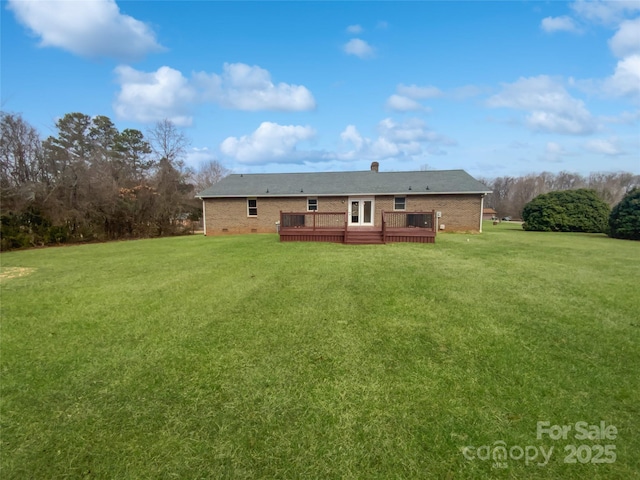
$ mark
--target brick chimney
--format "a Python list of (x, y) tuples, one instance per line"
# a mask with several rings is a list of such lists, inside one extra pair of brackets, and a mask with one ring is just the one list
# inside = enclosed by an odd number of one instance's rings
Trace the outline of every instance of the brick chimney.
[(376, 161), (375, 161), (371, 163), (371, 171), (376, 172), (380, 171), (379, 170), (379, 163)]

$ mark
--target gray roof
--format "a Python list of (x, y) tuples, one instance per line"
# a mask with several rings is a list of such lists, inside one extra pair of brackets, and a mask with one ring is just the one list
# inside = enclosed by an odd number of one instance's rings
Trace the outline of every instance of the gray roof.
[(381, 172), (367, 171), (263, 174), (233, 174), (226, 177), (219, 182), (199, 193), (196, 197), (203, 198), (225, 197), (314, 196), (342, 195), (421, 194), (489, 193), (492, 191), (463, 170), (447, 170), (443, 171)]

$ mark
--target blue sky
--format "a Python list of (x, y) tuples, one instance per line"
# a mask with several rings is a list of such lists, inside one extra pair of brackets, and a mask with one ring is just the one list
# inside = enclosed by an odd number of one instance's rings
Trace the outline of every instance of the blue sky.
[(2, 0), (1, 100), (3, 110), (20, 113), (46, 137), (54, 132), (55, 120), (70, 111), (109, 116), (119, 128), (146, 129), (165, 117), (182, 127), (192, 143), (186, 163), (193, 166), (206, 159), (217, 159), (232, 171), (250, 173), (361, 170), (378, 160), (381, 171), (462, 168), (476, 176), (489, 177), (547, 171), (629, 171), (640, 174), (640, 1), (513, 2), (341, 2), (85, 1)]

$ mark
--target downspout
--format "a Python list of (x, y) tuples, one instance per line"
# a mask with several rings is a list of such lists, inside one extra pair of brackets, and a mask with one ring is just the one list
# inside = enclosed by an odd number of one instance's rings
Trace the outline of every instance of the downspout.
[(484, 202), (484, 198), (485, 194), (482, 194), (481, 197), (480, 217), (480, 225), (479, 232), (482, 233), (483, 218), (483, 214), (484, 206), (483, 208)]
[(204, 198), (202, 200), (203, 204), (202, 208), (203, 214), (203, 231), (205, 237), (207, 235), (206, 230), (206, 207), (205, 209), (206, 202)]

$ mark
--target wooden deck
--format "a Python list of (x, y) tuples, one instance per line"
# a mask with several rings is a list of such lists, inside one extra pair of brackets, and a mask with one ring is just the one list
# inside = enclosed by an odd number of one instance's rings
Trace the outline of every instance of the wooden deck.
[(435, 243), (436, 232), (434, 227), (435, 223), (435, 212), (382, 212), (382, 225), (377, 227), (349, 226), (347, 214), (342, 212), (338, 213), (295, 212), (287, 213), (280, 212), (280, 241), (327, 242), (351, 244), (379, 244), (408, 242), (413, 243)]

